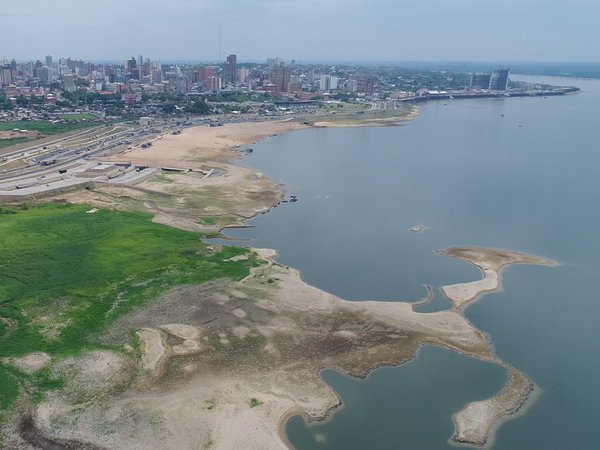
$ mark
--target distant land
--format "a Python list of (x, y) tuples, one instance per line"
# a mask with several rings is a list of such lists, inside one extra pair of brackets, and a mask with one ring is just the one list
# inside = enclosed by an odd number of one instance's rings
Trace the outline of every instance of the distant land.
[[(325, 64), (338, 65), (363, 66), (369, 67), (380, 66), (411, 68), (426, 70), (458, 72), (488, 72), (499, 67), (508, 68), (512, 74), (516, 74), (550, 76), (580, 78), (600, 79), (600, 62), (538, 62), (508, 61), (394, 61), (333, 60), (310, 60), (296, 59), (296, 63), (300, 65), (321, 65)], [(205, 58), (191, 59), (154, 58), (164, 64), (221, 64), (219, 60)], [(108, 59), (85, 57), (84, 60), (98, 64), (122, 64), (122, 59)], [(238, 64), (260, 64), (265, 62), (266, 58), (262, 60), (256, 59), (247, 59), (239, 58)], [(31, 57), (29, 58), (16, 58), (17, 62), (21, 63), (36, 59)]]

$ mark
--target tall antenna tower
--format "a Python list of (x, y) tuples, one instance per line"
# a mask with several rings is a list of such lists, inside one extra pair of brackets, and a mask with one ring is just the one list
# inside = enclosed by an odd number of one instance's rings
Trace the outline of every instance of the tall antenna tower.
[(222, 30), (220, 26), (219, 31), (219, 49), (218, 60), (221, 61), (222, 55), (221, 57), (222, 47)]

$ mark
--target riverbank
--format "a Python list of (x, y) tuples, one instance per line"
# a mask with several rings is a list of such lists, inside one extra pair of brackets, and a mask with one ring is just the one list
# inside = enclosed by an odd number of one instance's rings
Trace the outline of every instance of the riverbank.
[[(439, 345), (476, 358), (499, 363), (485, 334), (478, 330), (456, 310), (417, 314), (412, 304), (401, 302), (349, 302), (304, 283), (299, 272), (274, 262), (274, 253), (257, 251), (258, 264), (245, 279), (238, 281), (224, 279), (205, 284), (177, 287), (119, 320), (103, 338), (108, 345), (130, 345), (126, 337), (131, 329), (144, 330), (140, 358), (135, 353), (127, 358), (138, 365), (138, 371), (125, 388), (123, 384), (115, 386), (108, 375), (122, 368), (116, 360), (110, 372), (96, 366), (80, 372), (77, 361), (70, 362), (77, 379), (65, 379), (66, 392), (49, 395), (37, 408), (36, 427), (40, 433), (57, 439), (66, 437), (112, 448), (191, 448), (200, 445), (207, 448), (281, 448), (282, 416), (292, 411), (300, 411), (311, 420), (324, 419), (341, 400), (318, 376), (322, 368), (331, 367), (355, 377), (364, 377), (378, 366), (402, 364), (412, 358), (423, 344)], [(204, 170), (213, 164), (223, 168), (220, 175), (205, 178), (195, 173), (163, 175), (165, 179), (124, 191), (110, 193), (115, 204), (132, 208), (143, 204), (150, 211), (156, 207), (167, 217), (182, 213), (174, 207), (182, 198), (182, 209), (193, 206), (205, 216), (220, 210), (239, 215), (240, 204), (248, 213), (254, 208), (271, 206), (284, 189), (250, 169), (237, 169), (217, 157), (237, 154), (238, 138), (233, 131), (215, 127), (216, 131), (199, 144), (190, 134), (187, 139), (157, 140), (151, 150), (141, 150), (133, 156), (157, 162), (175, 154), (170, 163), (197, 164), (196, 168)], [(83, 390), (90, 383), (110, 396), (80, 409), (73, 407), (73, 393)], [(249, 131), (245, 138), (250, 144), (255, 136), (267, 136), (285, 131), (286, 121), (279, 130), (261, 128)], [(174, 221), (170, 223), (184, 229), (199, 220), (197, 215), (187, 223)], [(202, 193), (190, 198), (185, 191), (193, 185)], [(478, 253), (493, 260), (494, 250), (477, 249)], [(261, 182), (264, 196), (256, 198), (256, 182)], [(486, 430), (493, 417), (484, 423), (478, 422), (476, 428)], [(99, 196), (98, 192), (88, 192), (89, 197)], [(194, 203), (209, 195), (205, 203)], [(221, 151), (207, 156), (218, 147)], [(246, 200), (254, 198), (250, 207)]]

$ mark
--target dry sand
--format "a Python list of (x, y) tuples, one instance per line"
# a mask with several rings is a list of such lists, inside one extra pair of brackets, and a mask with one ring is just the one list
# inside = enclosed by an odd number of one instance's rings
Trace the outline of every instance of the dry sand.
[(109, 158), (115, 161), (130, 161), (139, 165), (192, 170), (187, 173), (167, 172), (133, 186), (120, 186), (97, 184), (91, 189), (59, 194), (60, 198), (71, 202), (89, 204), (97, 208), (106, 208), (147, 211), (153, 214), (155, 222), (191, 231), (214, 232), (226, 227), (245, 227), (245, 221), (259, 213), (265, 212), (283, 199), (284, 191), (282, 186), (274, 183), (261, 173), (231, 163), (240, 156), (239, 146), (250, 144), (273, 135), (307, 127), (291, 120), (274, 121), (226, 124), (221, 127), (195, 127), (186, 129), (179, 135), (168, 134), (154, 141), (153, 146), (146, 149), (134, 148)]
[(146, 164), (156, 167), (172, 167), (200, 169), (204, 168), (203, 162), (212, 161), (227, 162), (238, 158), (239, 154), (238, 150), (240, 146), (251, 144), (273, 135), (293, 130), (306, 128), (306, 126), (290, 120), (277, 120), (275, 121), (228, 123), (218, 127), (201, 126), (184, 129), (180, 135), (167, 134), (153, 141), (153, 146), (145, 149), (137, 148), (122, 153), (112, 158), (117, 161), (125, 159), (137, 164)]
[(501, 287), (501, 279), (500, 274), (504, 267), (514, 264), (524, 264), (554, 266), (558, 263), (545, 258), (513, 251), (488, 249), (475, 247), (455, 247), (435, 252), (440, 255), (445, 255), (466, 261), (478, 267), (482, 272), (484, 278), (475, 281), (443, 286), (441, 289), (445, 297), (453, 303), (455, 309), (464, 310), (470, 304), (475, 301), (483, 294), (498, 291)]
[(526, 402), (534, 402), (530, 395), (534, 388), (533, 383), (522, 373), (508, 366), (508, 381), (502, 390), (493, 397), (484, 400), (469, 403), (459, 412), (452, 417), (455, 427), (455, 433), (452, 439), (456, 442), (487, 447), (494, 443), (494, 434), (497, 427), (506, 420), (513, 417), (525, 407)]

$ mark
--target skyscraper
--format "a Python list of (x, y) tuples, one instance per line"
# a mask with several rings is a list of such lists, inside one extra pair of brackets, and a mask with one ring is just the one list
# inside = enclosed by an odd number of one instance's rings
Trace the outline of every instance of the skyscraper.
[(491, 90), (503, 91), (507, 89), (508, 83), (509, 69), (499, 69), (495, 70), (491, 73), (490, 79), (489, 88)]
[(274, 84), (276, 88), (276, 92), (287, 92), (290, 81), (291, 76), (291, 72), (289, 67), (282, 63), (277, 66), (272, 67), (270, 71), (270, 81)]
[(472, 73), (470, 81), (470, 88), (488, 89), (490, 85), (491, 74), (482, 73)]
[(47, 66), (38, 69), (38, 77), (40, 82), (45, 84), (50, 82), (52, 78), (51, 76), (52, 74), (51, 70), (52, 69)]
[(5, 65), (1, 67), (1, 77), (0, 81), (2, 86), (6, 86), (12, 83), (13, 80), (12, 76), (12, 72), (10, 66), (11, 65)]
[(232, 54), (228, 56), (224, 65), (223, 76), (223, 82), (226, 84), (236, 84), (237, 80), (237, 70), (236, 55)]

